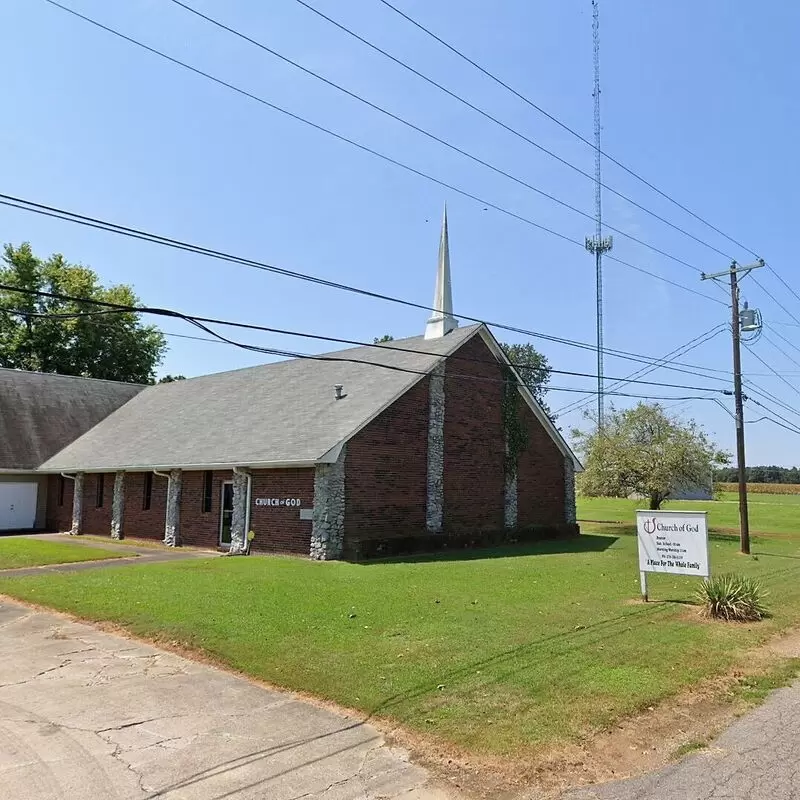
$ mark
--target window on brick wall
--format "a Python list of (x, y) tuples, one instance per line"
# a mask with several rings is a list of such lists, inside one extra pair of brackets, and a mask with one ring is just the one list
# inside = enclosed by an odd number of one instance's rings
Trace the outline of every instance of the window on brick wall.
[(152, 485), (153, 473), (149, 472), (144, 474), (143, 499), (143, 510), (150, 510), (152, 497)]
[(213, 489), (213, 473), (210, 469), (204, 472), (203, 485), (202, 508), (202, 512), (209, 513), (212, 507)]
[(58, 506), (64, 506), (65, 484), (65, 479), (63, 475), (59, 476), (58, 499)]
[(99, 508), (103, 507), (104, 503), (104, 474), (100, 473), (97, 477), (96, 505)]

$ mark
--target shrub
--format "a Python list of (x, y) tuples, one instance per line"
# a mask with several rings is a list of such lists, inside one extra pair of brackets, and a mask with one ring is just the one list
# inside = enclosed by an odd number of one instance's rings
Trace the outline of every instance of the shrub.
[(760, 620), (766, 616), (766, 610), (763, 604), (763, 599), (766, 595), (757, 580), (736, 574), (717, 575), (705, 580), (696, 594), (703, 607), (702, 612), (705, 616), (730, 621), (738, 621), (743, 622)]

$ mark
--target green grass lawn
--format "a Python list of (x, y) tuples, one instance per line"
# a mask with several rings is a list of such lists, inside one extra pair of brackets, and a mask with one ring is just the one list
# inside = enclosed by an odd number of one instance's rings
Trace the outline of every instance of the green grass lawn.
[(105, 559), (117, 558), (124, 554), (98, 548), (85, 547), (77, 544), (47, 541), (17, 537), (0, 537), (0, 570), (7, 569)]
[[(800, 541), (800, 495), (749, 494), (748, 499), (749, 514), (751, 531), (764, 533), (797, 534)], [(592, 498), (578, 497), (577, 510), (579, 520), (622, 522), (635, 525), (635, 510), (648, 507), (646, 501), (614, 498)], [(738, 494), (732, 493), (721, 493), (720, 499), (711, 501), (671, 501), (663, 505), (663, 510), (676, 510), (687, 509), (707, 511), (710, 529), (739, 530)]]
[(773, 618), (753, 626), (703, 622), (685, 602), (692, 597), (698, 579), (651, 575), (651, 597), (663, 601), (641, 605), (635, 537), (595, 532), (574, 540), (479, 552), (463, 558), (434, 558), (360, 565), (276, 557), (206, 559), (32, 577), (0, 579), (0, 592), (93, 619), (116, 621), (134, 633), (195, 647), (250, 675), (406, 724), (479, 752), (524, 756), (530, 746), (567, 741), (730, 669), (745, 652), (800, 616), (800, 540), (754, 540), (754, 558), (740, 556), (734, 540), (717, 538), (711, 541), (712, 569), (758, 575), (769, 590)]

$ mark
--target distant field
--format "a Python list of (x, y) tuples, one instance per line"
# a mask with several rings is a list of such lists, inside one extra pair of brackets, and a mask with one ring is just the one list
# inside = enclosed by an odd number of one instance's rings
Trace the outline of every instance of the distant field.
[[(749, 511), (751, 530), (759, 533), (800, 534), (800, 495), (788, 494), (760, 494), (749, 499)], [(578, 497), (577, 508), (579, 521), (634, 523), (636, 508), (647, 508), (646, 501), (612, 498), (590, 498)], [(738, 530), (738, 496), (734, 493), (723, 492), (717, 501), (674, 501), (664, 504), (663, 509), (668, 510), (692, 509), (708, 511), (710, 528), (718, 530)]]
[[(747, 483), (748, 493), (785, 495), (800, 495), (800, 484), (762, 483)], [(738, 492), (738, 485), (735, 483), (725, 483), (721, 482), (714, 485), (722, 492)]]

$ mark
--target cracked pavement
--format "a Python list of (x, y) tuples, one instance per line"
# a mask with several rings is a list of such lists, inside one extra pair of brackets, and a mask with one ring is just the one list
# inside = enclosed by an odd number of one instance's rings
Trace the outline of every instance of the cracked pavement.
[(17, 800), (144, 800), (148, 798), (223, 800), (320, 798), (324, 800), (454, 800), (454, 795), (432, 785), (425, 770), (411, 763), (403, 752), (389, 748), (377, 730), (359, 720), (311, 705), (289, 694), (268, 690), (225, 672), (49, 613), (31, 609), (3, 599), (0, 608), (0, 795)]
[(651, 774), (632, 779), (618, 781), (564, 794), (563, 800), (702, 800), (800, 800), (800, 682), (793, 686), (775, 691), (763, 705), (739, 719), (705, 749)]

